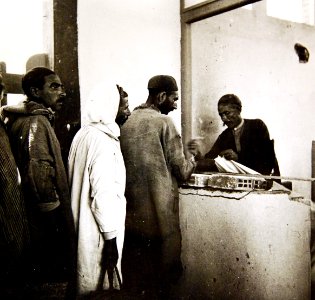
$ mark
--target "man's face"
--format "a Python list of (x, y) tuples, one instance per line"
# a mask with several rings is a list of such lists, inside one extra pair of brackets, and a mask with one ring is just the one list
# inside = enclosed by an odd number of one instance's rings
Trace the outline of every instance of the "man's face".
[(177, 109), (177, 105), (176, 100), (177, 102), (179, 98), (178, 96), (178, 92), (176, 91), (172, 92), (163, 94), (163, 97), (165, 97), (165, 100), (160, 104), (159, 108), (161, 112), (161, 113), (166, 115), (170, 112), (176, 109)]
[(131, 113), (130, 112), (129, 108), (128, 97), (124, 97), (126, 98), (122, 98), (120, 102), (119, 107), (116, 118), (115, 120), (118, 125), (121, 126), (126, 122)]
[(38, 89), (36, 95), (37, 97), (41, 99), (43, 104), (48, 108), (50, 107), (53, 111), (61, 110), (64, 99), (65, 101), (66, 93), (64, 92), (64, 88), (58, 75), (52, 74), (45, 77), (45, 83), (42, 89)]
[(231, 105), (227, 104), (228, 105), (219, 105), (218, 108), (218, 112), (223, 122), (228, 128), (232, 129), (236, 127), (240, 124), (242, 119), (241, 118), (240, 112), (238, 109)]

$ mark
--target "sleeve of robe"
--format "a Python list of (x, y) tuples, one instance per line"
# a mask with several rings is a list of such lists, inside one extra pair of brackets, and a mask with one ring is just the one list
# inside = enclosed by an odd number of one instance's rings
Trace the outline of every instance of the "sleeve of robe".
[(258, 119), (254, 119), (251, 124), (250, 133), (248, 133), (248, 137), (246, 140), (247, 143), (244, 142), (242, 145), (243, 149), (239, 155), (239, 161), (262, 174), (269, 175), (274, 166), (275, 158), (273, 147), (270, 137), (268, 129), (266, 125), (262, 120)]
[(162, 137), (164, 145), (166, 159), (168, 164), (171, 168), (171, 171), (178, 181), (184, 181), (188, 179), (191, 175), (195, 168), (196, 163), (186, 158), (184, 154), (184, 150), (181, 137), (171, 119), (167, 118), (168, 122), (165, 125), (163, 129), (164, 133), (163, 133)]
[(212, 159), (216, 158), (223, 150), (231, 149), (235, 151), (236, 151), (234, 139), (233, 135), (228, 133), (229, 132), (225, 130), (224, 132), (220, 134), (208, 153), (205, 154), (205, 158)]
[(197, 166), (197, 172), (203, 172), (207, 171), (209, 172), (213, 171), (217, 172), (218, 170), (215, 163), (214, 158), (215, 158), (220, 154), (223, 149), (222, 148), (222, 139), (221, 135), (220, 135), (215, 142), (209, 152), (206, 153), (204, 158), (198, 161)]
[(50, 146), (51, 144), (49, 130), (52, 130), (48, 121), (43, 115), (38, 117), (30, 118), (23, 127), (23, 132), (21, 135), (21, 147), (26, 154), (25, 154), (24, 158), (28, 158), (27, 162), (25, 161), (27, 169), (25, 173), (26, 175), (27, 185), (38, 204), (45, 202), (54, 202), (59, 200), (59, 198), (56, 189), (56, 174), (55, 163)]
[(119, 194), (117, 187), (118, 183), (115, 181), (117, 169), (117, 160), (115, 157), (115, 145), (116, 141), (112, 140), (112, 138), (106, 136), (107, 142), (100, 138), (97, 143), (96, 141), (95, 149), (91, 163), (89, 173), (90, 177), (91, 193), (92, 200), (91, 207), (92, 212), (101, 232), (105, 234), (106, 239), (111, 239), (116, 237), (118, 229), (120, 225), (120, 216), (122, 212), (124, 203)]

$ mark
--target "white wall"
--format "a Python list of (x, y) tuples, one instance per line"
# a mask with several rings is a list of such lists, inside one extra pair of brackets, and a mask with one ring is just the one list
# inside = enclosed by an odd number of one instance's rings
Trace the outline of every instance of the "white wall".
[[(119, 0), (78, 0), (78, 35), (79, 69), (82, 109), (84, 109), (84, 102), (92, 87), (102, 79), (115, 78), (119, 84), (129, 93), (129, 103), (131, 109), (140, 104), (145, 102), (147, 98), (147, 83), (150, 77), (159, 74), (168, 74), (174, 76), (180, 87), (180, 1), (158, 0), (137, 0), (133, 1)], [(180, 111), (169, 114), (180, 127)]]

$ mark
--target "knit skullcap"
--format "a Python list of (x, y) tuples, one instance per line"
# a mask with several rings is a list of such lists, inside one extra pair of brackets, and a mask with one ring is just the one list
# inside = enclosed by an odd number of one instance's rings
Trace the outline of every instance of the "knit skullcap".
[(178, 91), (178, 87), (176, 81), (172, 76), (166, 75), (156, 75), (149, 80), (148, 85), (148, 89), (153, 89), (161, 91), (169, 92)]

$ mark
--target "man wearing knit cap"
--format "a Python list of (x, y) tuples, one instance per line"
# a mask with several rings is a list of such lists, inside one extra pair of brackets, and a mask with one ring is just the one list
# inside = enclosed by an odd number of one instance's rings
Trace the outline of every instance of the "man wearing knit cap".
[(126, 186), (127, 211), (126, 224), (126, 236), (123, 257), (124, 284), (127, 290), (133, 290), (149, 299), (159, 297), (167, 299), (171, 284), (176, 282), (181, 274), (182, 268), (180, 259), (181, 247), (181, 236), (179, 224), (178, 182), (186, 181), (192, 173), (196, 164), (193, 157), (187, 160), (184, 154), (181, 136), (177, 131), (171, 118), (166, 115), (177, 108), (178, 94), (178, 89), (176, 81), (173, 77), (166, 75), (158, 75), (151, 78), (148, 83), (149, 94), (146, 102), (135, 109), (121, 130), (121, 147), (125, 162), (127, 179)]

